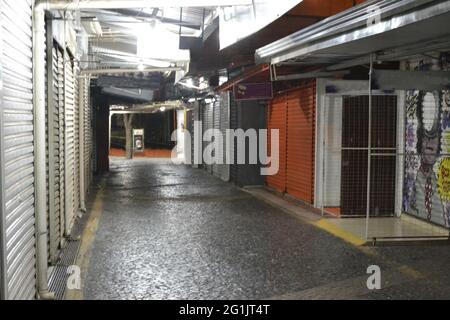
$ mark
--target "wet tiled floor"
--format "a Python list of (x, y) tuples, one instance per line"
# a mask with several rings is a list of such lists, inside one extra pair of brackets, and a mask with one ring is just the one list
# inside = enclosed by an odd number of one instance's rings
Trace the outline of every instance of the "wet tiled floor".
[[(102, 203), (99, 224), (89, 257), (89, 266), (83, 282), (83, 298), (88, 299), (267, 299), (276, 298), (299, 299), (329, 298), (342, 299), (357, 298), (378, 299), (436, 297), (450, 298), (450, 276), (446, 270), (450, 261), (450, 246), (429, 246), (381, 248), (357, 248), (258, 199), (228, 183), (222, 182), (202, 170), (173, 165), (165, 160), (138, 160), (128, 161), (114, 159), (111, 164), (111, 172), (102, 179), (94, 191)], [(388, 276), (383, 280), (383, 290), (372, 292), (366, 288), (367, 268), (373, 264), (379, 265)]]

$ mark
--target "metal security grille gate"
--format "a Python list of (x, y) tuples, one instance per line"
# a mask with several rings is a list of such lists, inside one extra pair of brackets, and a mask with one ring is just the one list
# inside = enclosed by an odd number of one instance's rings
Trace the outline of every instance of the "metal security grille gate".
[(1, 0), (0, 5), (1, 42), (0, 73), (3, 84), (0, 101), (1, 107), (0, 119), (1, 137), (0, 153), (1, 171), (0, 177), (1, 181), (1, 224), (2, 228), (1, 249), (1, 297), (8, 299), (32, 299), (35, 294), (36, 279), (35, 243), (34, 198), (34, 136), (33, 113), (32, 72), (32, 4), (30, 0), (15, 1), (11, 0)]
[(395, 194), (396, 160), (395, 154), (396, 146), (397, 96), (374, 96), (371, 115), (369, 115), (369, 96), (364, 96), (343, 97), (342, 122), (342, 140), (341, 155), (342, 159), (341, 166), (342, 177), (341, 182), (341, 204), (340, 208), (342, 216), (365, 216), (367, 205), (368, 155), (369, 118), (372, 123), (372, 167), (370, 181), (371, 199), (370, 212), (371, 216), (393, 216), (395, 212)]
[[(316, 193), (317, 203), (321, 203), (324, 212), (343, 217), (366, 217), (368, 205), (368, 189), (370, 189), (370, 217), (392, 217), (396, 215), (396, 190), (399, 186), (395, 184), (399, 174), (396, 166), (398, 160), (397, 147), (399, 143), (398, 130), (398, 98), (396, 94), (374, 93), (372, 97), (366, 94), (368, 90), (368, 84), (363, 81), (338, 81), (328, 83), (328, 88), (332, 88), (332, 93), (326, 94), (320, 109), (318, 148), (323, 150), (322, 161), (317, 165), (324, 169), (320, 175), (320, 192)], [(371, 153), (371, 167), (369, 171), (368, 162), (369, 148)], [(370, 180), (370, 188), (367, 187)]]
[(74, 72), (73, 74), (74, 66), (71, 57), (66, 52), (65, 56), (64, 81), (65, 121), (65, 235), (69, 237), (75, 214), (75, 157), (75, 83)]
[[(409, 99), (405, 91), (391, 91), (369, 90), (368, 81), (320, 80), (317, 87), (322, 97), (318, 107), (317, 146), (315, 206), (322, 209), (323, 213), (343, 217), (342, 225), (352, 230), (359, 238), (373, 241), (407, 239), (448, 238), (449, 231), (431, 221), (422, 220), (407, 214), (407, 210), (419, 208), (419, 203), (426, 209), (428, 203), (419, 195), (422, 191), (435, 205), (437, 195), (419, 187), (420, 177), (419, 160), (409, 157), (408, 148), (421, 145), (418, 139), (414, 139), (415, 135), (414, 128), (408, 128), (408, 120), (416, 127), (419, 114), (420, 100)], [(442, 206), (433, 207), (438, 211)], [(414, 180), (416, 187), (408, 179)], [(413, 176), (411, 170), (417, 170)], [(437, 107), (431, 111), (436, 113)], [(410, 194), (411, 189), (416, 194)]]

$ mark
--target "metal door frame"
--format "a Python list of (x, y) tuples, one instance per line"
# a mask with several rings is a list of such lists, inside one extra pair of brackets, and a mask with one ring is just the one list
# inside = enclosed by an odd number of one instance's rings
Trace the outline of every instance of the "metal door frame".
[[(317, 100), (316, 129), (316, 137), (315, 184), (314, 207), (321, 210), (323, 215), (325, 214), (323, 205), (324, 199), (325, 159), (326, 161), (325, 147), (326, 143), (325, 138), (325, 108), (329, 107), (326, 98), (333, 98), (337, 101), (342, 101), (344, 96), (365, 96), (369, 95), (367, 81), (351, 80), (339, 80), (317, 79), (316, 102)], [(404, 102), (405, 98), (402, 91), (388, 92), (373, 90), (372, 95), (392, 95), (397, 96), (397, 154), (403, 154), (405, 138), (404, 133), (405, 124), (402, 120), (405, 116)], [(402, 213), (403, 170), (404, 164), (401, 157), (397, 156), (396, 167), (395, 215), (399, 217)]]

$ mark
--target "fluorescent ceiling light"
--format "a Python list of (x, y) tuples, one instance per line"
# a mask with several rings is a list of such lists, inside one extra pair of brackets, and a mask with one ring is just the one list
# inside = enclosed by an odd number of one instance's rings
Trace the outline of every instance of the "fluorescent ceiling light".
[(179, 36), (176, 34), (169, 31), (165, 28), (160, 23), (156, 23), (153, 27), (149, 25), (143, 25), (141, 24), (136, 26), (137, 44), (137, 55), (140, 57), (152, 59), (163, 59), (173, 61), (190, 61), (190, 54), (189, 50), (179, 50)]

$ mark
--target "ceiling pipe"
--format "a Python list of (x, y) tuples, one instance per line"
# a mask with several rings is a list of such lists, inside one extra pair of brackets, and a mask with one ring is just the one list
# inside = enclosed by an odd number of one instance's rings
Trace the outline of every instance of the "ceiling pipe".
[(165, 8), (170, 7), (210, 7), (227, 6), (248, 5), (252, 5), (252, 0), (184, 0), (182, 4), (180, 4), (181, 0), (81, 0), (77, 1), (67, 0), (49, 0), (47, 1), (39, 1), (44, 10), (61, 10), (74, 11), (82, 9), (117, 9), (150, 8), (161, 7)]
[(81, 71), (81, 74), (84, 75), (88, 74), (92, 75), (113, 74), (135, 73), (139, 73), (154, 72), (181, 71), (185, 69), (178, 67), (168, 67), (166, 68), (145, 68), (140, 70), (135, 68), (131, 68), (127, 69), (123, 68), (111, 69), (89, 69)]

